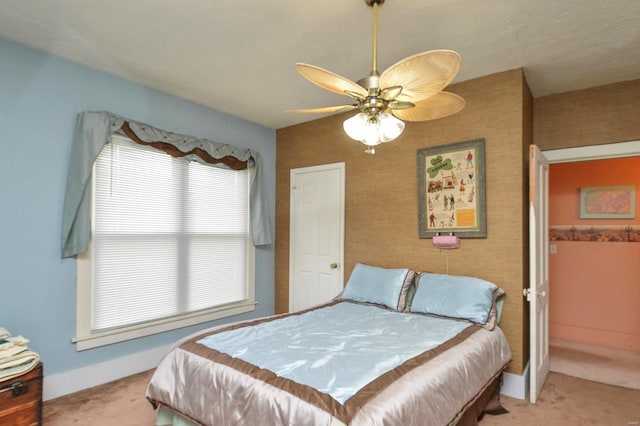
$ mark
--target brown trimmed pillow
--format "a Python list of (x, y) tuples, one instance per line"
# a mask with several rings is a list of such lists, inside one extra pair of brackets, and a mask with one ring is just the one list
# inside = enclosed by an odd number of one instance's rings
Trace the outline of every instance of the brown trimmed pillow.
[(407, 311), (465, 320), (478, 324), (489, 330), (494, 328), (499, 320), (502, 301), (499, 299), (506, 293), (495, 284), (479, 278), (429, 273), (422, 273), (417, 276), (415, 294)]
[(414, 278), (415, 272), (407, 268), (385, 268), (358, 263), (354, 268), (344, 290), (336, 299), (343, 300), (350, 300), (360, 302), (377, 304), (385, 306), (398, 311), (403, 311), (406, 306), (408, 293)]
[(486, 323), (482, 325), (485, 329), (489, 330), (493, 330), (499, 323), (501, 318), (502, 311), (502, 307), (504, 296), (506, 292), (502, 288), (498, 287), (493, 294), (493, 300), (491, 308), (489, 314), (488, 319)]

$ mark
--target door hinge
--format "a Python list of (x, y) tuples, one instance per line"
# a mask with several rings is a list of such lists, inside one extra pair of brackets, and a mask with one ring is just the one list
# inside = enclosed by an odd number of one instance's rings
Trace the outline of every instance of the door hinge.
[(523, 296), (525, 296), (527, 301), (529, 302), (531, 301), (531, 297), (532, 291), (531, 293), (531, 288), (525, 288), (527, 289), (523, 289)]

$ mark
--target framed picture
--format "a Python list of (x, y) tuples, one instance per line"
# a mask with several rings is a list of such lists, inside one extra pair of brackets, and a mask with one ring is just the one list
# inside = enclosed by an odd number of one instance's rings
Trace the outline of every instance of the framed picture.
[(635, 200), (636, 194), (636, 189), (634, 185), (623, 185), (621, 186), (583, 187), (580, 191), (580, 218), (585, 219), (631, 219), (635, 218), (635, 210), (636, 204)]
[(486, 217), (484, 150), (484, 138), (446, 145), (426, 148), (418, 150), (417, 155), (419, 212), (419, 238), (430, 238), (438, 233), (445, 234), (453, 233), (462, 238), (487, 238)]

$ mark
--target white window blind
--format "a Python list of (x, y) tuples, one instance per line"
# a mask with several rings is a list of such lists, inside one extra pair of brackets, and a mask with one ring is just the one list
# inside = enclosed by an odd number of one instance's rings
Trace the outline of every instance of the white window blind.
[(149, 322), (245, 301), (252, 298), (253, 290), (249, 289), (248, 260), (250, 243), (248, 213), (249, 186), (249, 172), (224, 169), (185, 160), (122, 138), (113, 138), (112, 143), (106, 145), (94, 165), (94, 195), (92, 233), (92, 284), (90, 329), (92, 333)]

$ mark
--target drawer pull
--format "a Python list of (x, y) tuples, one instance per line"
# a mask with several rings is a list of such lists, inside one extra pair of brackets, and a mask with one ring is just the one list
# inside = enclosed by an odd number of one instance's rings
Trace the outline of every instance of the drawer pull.
[(11, 391), (13, 397), (17, 397), (25, 394), (28, 393), (29, 388), (27, 383), (23, 381), (18, 381), (14, 383), (13, 383), (5, 388), (0, 389), (0, 393), (5, 393), (3, 392)]

